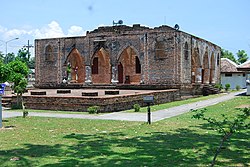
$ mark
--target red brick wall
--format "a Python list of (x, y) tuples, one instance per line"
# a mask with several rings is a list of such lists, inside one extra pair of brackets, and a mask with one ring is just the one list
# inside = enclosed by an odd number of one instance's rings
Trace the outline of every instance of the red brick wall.
[[(31, 109), (54, 110), (58, 110), (73, 111), (86, 112), (88, 107), (96, 105), (100, 107), (100, 112), (112, 112), (124, 110), (133, 108), (133, 105), (137, 103), (143, 106), (147, 105), (143, 102), (143, 97), (147, 95), (154, 95), (155, 104), (159, 104), (169, 102), (180, 99), (180, 94), (179, 90), (172, 89), (170, 90), (165, 90), (155, 91), (151, 93), (140, 93), (132, 95), (122, 95), (102, 97), (73, 97), (39, 96), (23, 96), (25, 106), (27, 109)], [(12, 103), (14, 104), (16, 101), (16, 97), (13, 97)]]

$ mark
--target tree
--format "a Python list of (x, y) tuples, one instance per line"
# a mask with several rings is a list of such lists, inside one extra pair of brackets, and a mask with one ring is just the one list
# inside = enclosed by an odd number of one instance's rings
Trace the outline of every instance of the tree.
[(15, 60), (15, 54), (13, 53), (8, 53), (4, 58), (4, 63), (7, 64)]
[(28, 65), (28, 64), (30, 57), (30, 53), (28, 53), (28, 51), (26, 49), (22, 48), (21, 50), (20, 48), (17, 54), (17, 57), (16, 58), (25, 63)]
[(238, 60), (237, 61), (241, 64), (247, 61), (248, 60), (248, 56), (246, 52), (243, 50), (238, 50), (237, 55), (238, 56)]
[(215, 165), (216, 159), (218, 155), (222, 150), (222, 149), (224, 146), (225, 142), (227, 142), (231, 137), (234, 133), (240, 132), (240, 130), (244, 129), (249, 127), (250, 123), (247, 120), (249, 119), (250, 113), (250, 108), (248, 108), (240, 109), (241, 113), (237, 114), (233, 119), (231, 119), (222, 113), (222, 120), (220, 120), (217, 118), (213, 118), (209, 117), (204, 114), (207, 110), (206, 108), (199, 110), (193, 110), (191, 111), (196, 113), (191, 117), (197, 119), (201, 119), (207, 121), (211, 127), (219, 133), (222, 134), (221, 139), (219, 146), (216, 150), (214, 157), (211, 163), (211, 167), (212, 167)]
[(227, 50), (222, 49), (221, 52), (221, 58), (227, 58), (231, 60), (237, 64), (238, 64), (237, 61), (234, 56), (232, 52), (230, 52)]
[(28, 63), (28, 67), (31, 69), (35, 69), (35, 57), (31, 57)]
[(8, 80), (14, 83), (13, 88), (14, 91), (17, 95), (17, 105), (18, 107), (21, 106), (20, 102), (22, 103), (22, 107), (23, 107), (23, 103), (22, 94), (25, 92), (28, 81), (27, 83), (27, 77), (29, 70), (26, 64), (26, 63), (20, 61), (20, 60), (17, 60), (13, 61), (8, 64), (7, 65), (10, 70), (9, 75), (10, 73)]
[(2, 62), (0, 60), (0, 83), (3, 83), (9, 80), (10, 75), (10, 71), (11, 71), (9, 67), (10, 66), (8, 66)]
[(0, 50), (0, 62), (4, 62), (4, 55)]

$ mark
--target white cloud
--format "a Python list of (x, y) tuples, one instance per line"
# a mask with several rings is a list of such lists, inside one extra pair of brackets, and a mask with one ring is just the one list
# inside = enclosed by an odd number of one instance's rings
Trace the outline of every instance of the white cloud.
[(85, 33), (85, 32), (82, 27), (73, 25), (67, 31), (67, 33), (64, 33), (63, 30), (59, 24), (55, 21), (51, 21), (49, 24), (37, 29), (27, 28), (28, 29), (22, 28), (8, 29), (2, 26), (0, 26), (0, 37), (4, 39), (5, 40), (7, 40), (14, 37), (19, 37), (20, 39), (22, 35), (30, 35), (32, 39), (33, 38), (35, 39), (38, 38), (53, 38), (57, 37), (74, 36), (84, 35)]
[(8, 30), (0, 25), (0, 33), (3, 33), (7, 31)]
[(68, 31), (67, 37), (68, 36), (75, 36), (84, 35), (85, 33), (85, 32), (82, 27), (78, 26), (71, 26), (69, 30)]
[(52, 21), (52, 22), (45, 26), (40, 29), (37, 29), (33, 30), (34, 37), (37, 38), (49, 38), (60, 37), (65, 36), (62, 29), (59, 24), (55, 21)]
[(15, 52), (15, 53), (24, 45), (25, 45), (28, 40), (30, 40), (33, 45), (33, 39), (50, 38), (63, 37), (76, 36), (85, 35), (85, 32), (82, 27), (74, 25), (71, 26), (65, 33), (59, 23), (55, 21), (51, 21), (50, 23), (40, 28), (33, 28), (30, 26), (23, 26), (20, 28), (9, 29), (0, 25), (0, 51), (1, 51), (5, 50), (3, 42), (17, 37), (20, 39), (10, 44), (8, 50), (11, 52)]
[(25, 34), (29, 35), (32, 34), (32, 31), (29, 31), (21, 29), (11, 29), (13, 30), (9, 30), (4, 33), (6, 34), (4, 34), (6, 38), (16, 37), (17, 35), (17, 37), (23, 35), (27, 35)]

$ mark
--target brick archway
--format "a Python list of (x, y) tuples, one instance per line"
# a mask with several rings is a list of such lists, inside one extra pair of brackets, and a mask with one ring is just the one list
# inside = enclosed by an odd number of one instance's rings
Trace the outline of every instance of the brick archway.
[(92, 67), (92, 83), (95, 84), (110, 84), (111, 80), (111, 69), (110, 58), (109, 54), (104, 48), (100, 48), (100, 49), (96, 51), (91, 60), (92, 64), (91, 69)]
[(194, 51), (192, 52), (191, 65), (191, 73), (192, 83), (201, 82), (202, 73), (201, 68), (202, 67), (200, 57), (200, 53), (198, 52), (200, 52), (198, 48), (194, 48)]
[[(138, 56), (133, 48), (129, 46), (123, 50), (119, 56), (118, 63), (118, 65), (122, 66), (123, 68), (122, 72), (120, 72), (118, 67), (118, 73), (119, 83), (123, 84), (140, 84), (141, 78), (141, 64)], [(122, 83), (121, 82), (122, 80)]]
[(210, 64), (209, 62), (208, 51), (206, 51), (203, 58), (202, 74), (202, 83), (207, 84), (209, 84), (210, 75), (210, 71), (209, 64)]
[(70, 69), (71, 78), (70, 83), (84, 83), (85, 77), (85, 71), (84, 58), (80, 55), (79, 51), (75, 48), (73, 49), (72, 49), (67, 58), (65, 62), (66, 65), (69, 65)]

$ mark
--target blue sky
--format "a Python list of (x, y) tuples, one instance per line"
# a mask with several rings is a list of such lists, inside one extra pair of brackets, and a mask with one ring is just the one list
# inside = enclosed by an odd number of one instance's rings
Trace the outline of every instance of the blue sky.
[[(16, 53), (23, 45), (27, 45), (29, 39), (31, 44), (34, 44), (34, 39), (68, 36), (74, 36), (85, 35), (86, 31), (90, 31), (100, 26), (111, 26), (113, 21), (123, 20), (125, 25), (139, 24), (151, 27), (156, 27), (165, 24), (171, 26), (178, 24), (181, 30), (212, 42), (235, 54), (239, 49), (247, 52), (250, 58), (250, 0), (159, 0), (77, 0), (0, 0), (0, 7), (1, 11), (0, 20), (0, 51), (5, 53), (5, 42), (17, 37), (20, 39), (8, 42), (8, 52), (12, 52)], [(30, 52), (34, 52), (33, 48)]]

